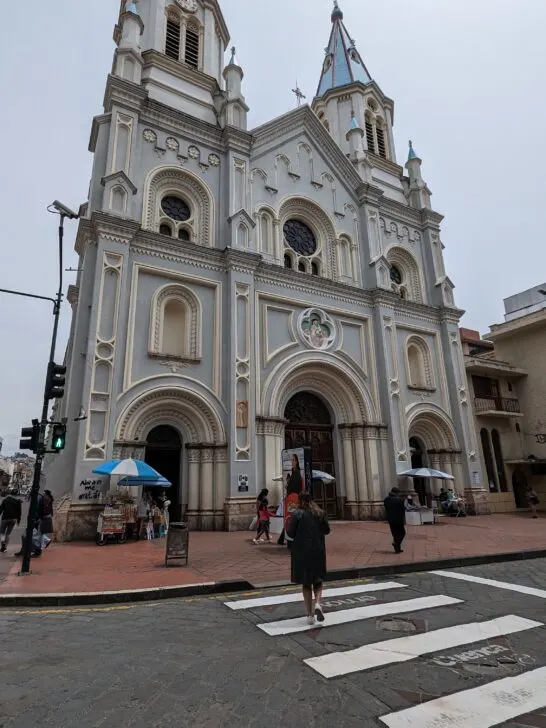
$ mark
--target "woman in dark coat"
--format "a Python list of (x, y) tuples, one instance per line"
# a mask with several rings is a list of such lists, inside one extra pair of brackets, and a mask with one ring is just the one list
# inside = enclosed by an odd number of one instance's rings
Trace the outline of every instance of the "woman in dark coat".
[[(307, 612), (307, 624), (314, 624), (315, 616), (319, 622), (324, 622), (324, 615), (321, 605), (323, 582), (326, 577), (326, 560), (325, 537), (331, 531), (325, 514), (312, 500), (309, 493), (301, 493), (299, 507), (291, 516), (288, 527), (287, 535), (292, 542), (291, 555), (291, 582), (302, 585), (303, 596)], [(313, 611), (313, 591), (315, 599), (315, 603)]]

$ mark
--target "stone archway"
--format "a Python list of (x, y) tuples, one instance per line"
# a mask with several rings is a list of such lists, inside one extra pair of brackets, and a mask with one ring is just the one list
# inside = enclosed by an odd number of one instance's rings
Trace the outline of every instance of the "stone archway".
[(183, 490), (183, 444), (181, 436), (178, 430), (170, 425), (157, 425), (147, 434), (144, 460), (171, 482), (171, 486), (166, 492), (171, 503), (169, 507), (170, 518), (172, 522), (182, 520), (183, 516), (184, 495)]

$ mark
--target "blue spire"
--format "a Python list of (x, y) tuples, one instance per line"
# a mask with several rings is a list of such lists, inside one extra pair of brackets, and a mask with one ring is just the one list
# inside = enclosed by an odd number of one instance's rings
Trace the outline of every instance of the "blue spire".
[(138, 15), (138, 10), (135, 2), (131, 2), (128, 4), (127, 11), (135, 14), (136, 15)]
[(316, 96), (322, 96), (329, 90), (342, 87), (355, 82), (360, 82), (364, 84), (370, 83), (372, 79), (361, 58), (343, 22), (343, 14), (336, 0), (334, 0), (334, 7), (331, 18), (332, 22), (332, 29), (321, 76)]
[(413, 159), (417, 159), (418, 157), (413, 147), (412, 141), (410, 139), (409, 143), (409, 147), (408, 160), (409, 161)]

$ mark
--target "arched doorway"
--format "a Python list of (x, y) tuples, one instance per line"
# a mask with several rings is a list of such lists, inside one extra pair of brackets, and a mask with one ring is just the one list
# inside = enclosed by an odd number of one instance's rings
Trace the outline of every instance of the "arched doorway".
[(158, 471), (172, 483), (171, 487), (165, 490), (171, 503), (169, 513), (171, 521), (182, 521), (182, 504), (180, 482), (182, 447), (181, 437), (176, 429), (167, 425), (160, 425), (151, 430), (146, 439), (147, 443), (145, 451), (145, 462)]
[[(312, 450), (312, 469), (324, 471), (335, 476), (335, 469), (333, 435), (334, 428), (328, 408), (320, 398), (309, 392), (300, 392), (291, 398), (285, 408), (284, 416), (287, 421), (285, 429), (285, 449), (291, 449), (306, 446), (310, 446)], [(318, 505), (324, 510), (331, 519), (337, 517), (338, 510), (336, 482), (324, 483), (320, 481), (313, 481), (313, 496)]]
[[(409, 441), (411, 457), (411, 465), (412, 469), (417, 468), (427, 467), (426, 453), (426, 449), (421, 440), (415, 437), (411, 437)], [(418, 496), (421, 505), (426, 505), (427, 500), (425, 479), (421, 478), (414, 478), (414, 488)]]

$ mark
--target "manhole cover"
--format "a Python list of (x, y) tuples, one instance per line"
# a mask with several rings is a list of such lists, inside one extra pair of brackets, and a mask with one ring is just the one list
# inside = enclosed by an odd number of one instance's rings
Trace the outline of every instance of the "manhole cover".
[(381, 620), (377, 622), (377, 628), (388, 631), (395, 632), (409, 633), (418, 631), (415, 623), (409, 620), (395, 619), (388, 619), (386, 620)]

